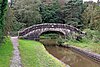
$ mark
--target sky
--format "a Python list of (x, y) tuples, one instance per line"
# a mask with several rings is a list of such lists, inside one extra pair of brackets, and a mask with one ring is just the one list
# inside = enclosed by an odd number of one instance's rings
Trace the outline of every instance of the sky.
[[(82, 0), (85, 1), (92, 1), (97, 2), (97, 0)], [(9, 3), (11, 0), (8, 0)]]
[(10, 2), (10, 0), (7, 1)]

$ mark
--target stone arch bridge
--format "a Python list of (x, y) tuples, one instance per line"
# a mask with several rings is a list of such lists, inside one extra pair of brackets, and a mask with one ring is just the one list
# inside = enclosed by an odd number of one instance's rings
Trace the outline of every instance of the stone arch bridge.
[(69, 34), (76, 33), (80, 34), (81, 35), (84, 33), (80, 31), (82, 30), (80, 30), (72, 26), (66, 24), (52, 23), (43, 23), (45, 24), (40, 24), (34, 25), (24, 29), (25, 30), (18, 31), (19, 37), (20, 38), (34, 40), (38, 40), (40, 35), (45, 32), (49, 31), (53, 31), (62, 33), (65, 37), (69, 35)]

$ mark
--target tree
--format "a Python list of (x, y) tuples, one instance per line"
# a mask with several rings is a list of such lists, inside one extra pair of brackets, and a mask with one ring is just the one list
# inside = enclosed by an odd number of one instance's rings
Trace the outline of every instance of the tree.
[(88, 28), (96, 30), (100, 30), (100, 6), (97, 6), (96, 3), (93, 3), (91, 4), (86, 8), (82, 14), (83, 20), (84, 28)]
[(84, 27), (85, 28), (89, 28), (91, 22), (93, 22), (93, 18), (94, 10), (94, 5), (93, 4), (89, 4), (87, 8), (86, 8), (82, 14), (83, 21)]
[(6, 6), (7, 8), (7, 0), (0, 0), (0, 43), (3, 41), (5, 33), (4, 35), (4, 32), (5, 22), (5, 18), (4, 20), (5, 17), (5, 14), (7, 10)]
[[(6, 21), (5, 27), (6, 25), (5, 29), (10, 32), (13, 31), (15, 32), (20, 30), (20, 29), (24, 27), (25, 24), (23, 23), (21, 23), (17, 21), (15, 16), (14, 15), (14, 10), (10, 7), (9, 6), (6, 14), (6, 19), (5, 17)], [(6, 31), (5, 33), (7, 33)]]
[(90, 28), (92, 28), (92, 29), (100, 31), (100, 6), (96, 6), (94, 11), (93, 22), (90, 23)]
[(67, 24), (72, 25), (76, 27), (80, 26), (81, 24), (82, 26), (82, 21), (81, 17), (82, 19), (81, 15), (83, 10), (83, 0), (71, 0), (67, 3), (65, 3), (65, 5), (62, 9), (63, 17), (66, 23)]
[(63, 21), (61, 15), (61, 11), (60, 13), (61, 9), (60, 11), (60, 5), (58, 1), (59, 0), (53, 0), (55, 1), (51, 1), (48, 5), (48, 2), (47, 4), (43, 2), (40, 6), (40, 12), (42, 16), (42, 22), (45, 23), (63, 23)]
[(41, 23), (42, 22), (41, 15), (39, 13), (39, 7), (38, 7), (41, 2), (40, 0), (16, 0), (14, 6), (13, 7), (14, 11), (14, 15), (16, 19), (17, 22), (24, 23), (25, 25), (25, 27), (27, 27), (37, 23)]

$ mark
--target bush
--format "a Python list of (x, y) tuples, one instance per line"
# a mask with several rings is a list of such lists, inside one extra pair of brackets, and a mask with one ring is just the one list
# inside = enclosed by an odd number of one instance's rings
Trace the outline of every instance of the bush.
[(85, 30), (86, 34), (84, 37), (86, 39), (90, 40), (94, 42), (100, 42), (100, 32), (96, 30), (85, 29), (84, 32)]
[(66, 39), (64, 39), (61, 37), (60, 36), (57, 40), (57, 44), (60, 45), (62, 45), (65, 41), (66, 43)]

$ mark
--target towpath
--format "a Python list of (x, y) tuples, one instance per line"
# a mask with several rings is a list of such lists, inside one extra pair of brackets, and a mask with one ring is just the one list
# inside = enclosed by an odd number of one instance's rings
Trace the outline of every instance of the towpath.
[(13, 50), (14, 48), (13, 53), (13, 58), (12, 56), (10, 67), (22, 67), (21, 59), (20, 54), (18, 47), (19, 45), (18, 41), (18, 37), (11, 37), (11, 39), (13, 46)]

